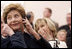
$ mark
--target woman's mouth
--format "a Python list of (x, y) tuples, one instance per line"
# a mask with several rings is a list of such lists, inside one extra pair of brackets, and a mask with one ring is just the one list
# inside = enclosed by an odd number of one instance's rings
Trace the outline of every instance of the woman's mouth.
[(17, 26), (21, 23), (15, 22), (17, 23), (12, 23), (11, 26)]

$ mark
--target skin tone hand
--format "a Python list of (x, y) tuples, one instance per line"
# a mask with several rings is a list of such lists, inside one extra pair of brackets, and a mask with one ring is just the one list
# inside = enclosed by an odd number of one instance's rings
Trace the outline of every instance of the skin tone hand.
[(6, 38), (8, 35), (7, 34), (2, 32), (3, 28), (4, 28), (4, 24), (5, 24), (2, 17), (1, 18), (1, 36), (2, 38)]
[(53, 36), (52, 38), (51, 33), (47, 27), (42, 27), (44, 28), (40, 28), (38, 32), (44, 39), (48, 41), (53, 39)]
[(42, 29), (41, 28), (38, 32), (44, 39), (48, 41), (47, 33)]
[(6, 24), (4, 24), (4, 26), (2, 30), (2, 33), (4, 33), (10, 36), (13, 36), (11, 35), (15, 34), (11, 28)]
[(41, 39), (41, 38), (37, 32), (36, 34), (36, 32), (32, 27), (27, 18), (25, 19), (23, 19), (23, 24), (25, 24), (27, 31), (34, 36), (37, 40)]

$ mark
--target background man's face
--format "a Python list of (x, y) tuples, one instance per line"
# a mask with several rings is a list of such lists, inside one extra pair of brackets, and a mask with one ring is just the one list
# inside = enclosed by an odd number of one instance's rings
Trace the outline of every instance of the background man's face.
[(68, 13), (67, 16), (67, 22), (70, 26), (71, 24), (71, 13)]
[(51, 16), (51, 14), (48, 9), (45, 9), (43, 14), (45, 18), (50, 18)]

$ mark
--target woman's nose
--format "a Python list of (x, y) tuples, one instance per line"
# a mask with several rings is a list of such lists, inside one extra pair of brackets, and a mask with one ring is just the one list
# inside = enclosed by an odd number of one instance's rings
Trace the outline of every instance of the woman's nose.
[(12, 18), (12, 21), (15, 21), (15, 18)]

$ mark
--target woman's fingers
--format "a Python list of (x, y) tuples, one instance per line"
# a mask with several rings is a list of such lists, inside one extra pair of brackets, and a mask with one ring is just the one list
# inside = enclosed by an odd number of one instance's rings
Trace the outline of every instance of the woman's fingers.
[(22, 20), (24, 22), (22, 23), (26, 25), (29, 24), (29, 22), (27, 18)]
[(22, 19), (24, 25), (25, 23), (26, 25), (26, 19)]
[(44, 36), (45, 35), (45, 31), (44, 33), (43, 29), (41, 29), (38, 31), (40, 35)]
[(46, 40), (48, 40), (47, 33), (42, 29), (41, 29), (37, 32)]
[(2, 33), (6, 34), (10, 36), (14, 34), (13, 30), (6, 24), (5, 24), (3, 29), (2, 32)]
[(6, 25), (5, 23), (1, 33), (2, 35), (2, 36), (6, 37), (7, 36), (6, 29)]

